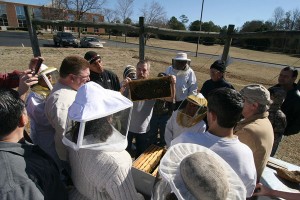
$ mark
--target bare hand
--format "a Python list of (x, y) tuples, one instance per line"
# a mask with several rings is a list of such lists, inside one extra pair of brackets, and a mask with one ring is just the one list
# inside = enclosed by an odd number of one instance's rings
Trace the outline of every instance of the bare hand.
[(265, 186), (261, 183), (258, 183), (256, 186), (253, 196), (269, 196), (272, 190), (269, 188)]
[(128, 87), (129, 83), (131, 80), (129, 77), (126, 77), (121, 83), (121, 87), (120, 92), (123, 94)]
[(25, 70), (20, 76), (20, 79), (19, 84), (18, 91), (21, 99), (25, 100), (25, 95), (31, 86), (38, 83), (38, 77), (33, 75), (31, 69), (27, 69), (29, 70)]

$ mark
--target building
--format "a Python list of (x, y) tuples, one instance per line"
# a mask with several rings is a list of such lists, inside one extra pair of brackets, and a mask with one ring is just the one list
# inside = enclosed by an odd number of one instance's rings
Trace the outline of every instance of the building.
[[(29, 9), (31, 9), (34, 18), (41, 19), (60, 20), (64, 20), (75, 21), (76, 17), (76, 12), (71, 10), (65, 10), (59, 9), (43, 6), (32, 5), (19, 3), (10, 2), (2, 1), (0, 0), (0, 30), (14, 29), (15, 30), (27, 30), (27, 26), (24, 8), (25, 5), (27, 5)], [(94, 13), (85, 13), (82, 17), (81, 21), (86, 22), (95, 22), (95, 23), (104, 21), (104, 17), (102, 15)], [(52, 27), (49, 26), (45, 27), (38, 27), (45, 30), (51, 30), (51, 29), (59, 31), (73, 32), (78, 31), (78, 27)], [(105, 30), (101, 28), (85, 27), (80, 30), (83, 32), (99, 34), (105, 32)]]

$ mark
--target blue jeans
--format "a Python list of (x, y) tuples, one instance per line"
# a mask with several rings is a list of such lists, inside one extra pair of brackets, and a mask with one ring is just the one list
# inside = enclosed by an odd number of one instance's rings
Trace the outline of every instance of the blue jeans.
[(128, 152), (131, 149), (132, 143), (133, 138), (135, 137), (136, 141), (136, 158), (144, 152), (151, 144), (151, 142), (150, 131), (149, 131), (145, 133), (140, 134), (134, 133), (129, 131), (128, 134), (127, 138), (128, 142), (128, 145), (126, 149)]
[(151, 142), (152, 144), (156, 144), (158, 143), (157, 138), (158, 135), (158, 131), (159, 129), (160, 139), (159, 141), (160, 145), (166, 145), (164, 137), (165, 132), (165, 128), (168, 120), (169, 119), (169, 115), (168, 114), (164, 114), (162, 115), (153, 115), (150, 122), (150, 126)]

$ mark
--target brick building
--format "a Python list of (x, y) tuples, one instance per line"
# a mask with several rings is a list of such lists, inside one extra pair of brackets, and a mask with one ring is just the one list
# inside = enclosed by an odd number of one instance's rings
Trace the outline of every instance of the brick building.
[[(2, 1), (0, 0), (0, 30), (7, 30), (8, 28), (17, 29), (26, 29), (27, 27), (25, 15), (24, 6), (27, 5), (31, 10), (33, 14), (34, 18), (44, 19), (57, 20), (67, 20), (74, 21), (76, 12), (71, 10), (64, 10), (43, 6), (31, 5), (19, 3), (10, 2)], [(85, 13), (82, 18), (82, 21), (91, 22), (103, 22), (104, 18), (102, 15), (94, 13)], [(50, 30), (51, 28), (55, 30), (61, 31), (63, 30), (67, 32), (76, 32), (79, 30), (75, 27), (52, 27), (46, 26), (48, 27), (40, 27), (45, 30)], [(105, 30), (100, 28), (84, 27), (81, 32), (98, 33), (105, 33)]]

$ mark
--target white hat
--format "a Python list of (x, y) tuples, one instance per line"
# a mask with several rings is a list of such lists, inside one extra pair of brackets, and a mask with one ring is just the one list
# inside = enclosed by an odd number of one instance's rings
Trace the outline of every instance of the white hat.
[(187, 58), (187, 54), (183, 52), (178, 52), (180, 53), (177, 53), (176, 57), (172, 59), (175, 60), (186, 61), (190, 61), (192, 60)]
[(106, 89), (102, 87), (96, 83), (91, 81), (85, 84), (78, 89), (75, 99), (74, 103), (69, 107), (68, 116), (71, 120), (81, 122), (88, 121), (110, 115), (112, 114), (133, 106), (132, 101), (125, 97), (119, 92), (111, 90)]
[(165, 179), (170, 185), (173, 192), (174, 192), (178, 199), (183, 200), (190, 199), (188, 200), (199, 199), (211, 200), (222, 199), (231, 200), (246, 199), (246, 189), (243, 183), (239, 177), (226, 161), (224, 161), (221, 157), (211, 150), (203, 146), (189, 143), (180, 143), (170, 147), (160, 162), (159, 168), (159, 172), (163, 179)]

